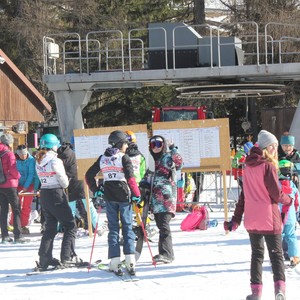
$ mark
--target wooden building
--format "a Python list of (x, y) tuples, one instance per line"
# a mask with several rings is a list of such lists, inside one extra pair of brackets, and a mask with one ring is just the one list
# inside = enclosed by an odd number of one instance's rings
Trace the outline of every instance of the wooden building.
[(286, 131), (290, 131), (290, 127), (296, 110), (296, 107), (290, 107), (286, 108), (280, 107), (275, 107), (277, 108), (265, 109), (261, 110), (262, 128), (273, 133), (277, 138), (280, 142), (281, 135)]
[(15, 141), (14, 145), (16, 145), (27, 142), (26, 135), (28, 132), (28, 121), (37, 121), (41, 122), (45, 121), (44, 116), (51, 111), (51, 106), (41, 94), (37, 90), (25, 76), (9, 58), (0, 48), (0, 129), (0, 133), (6, 131), (14, 135)]

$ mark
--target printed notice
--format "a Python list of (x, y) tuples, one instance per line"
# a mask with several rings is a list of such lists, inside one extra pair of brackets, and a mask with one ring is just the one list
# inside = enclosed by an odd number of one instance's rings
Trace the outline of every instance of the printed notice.
[(183, 157), (184, 167), (188, 168), (189, 167), (200, 167), (200, 160), (199, 141), (199, 133), (198, 128), (188, 128), (184, 129), (174, 129), (158, 130), (154, 130), (154, 135), (160, 135), (164, 137), (168, 141), (173, 141), (174, 145), (178, 147), (178, 151), (181, 155)]
[[(104, 153), (106, 149), (111, 146), (108, 143), (108, 135), (98, 135), (96, 136), (75, 136), (75, 151), (77, 159), (82, 159), (97, 158)], [(138, 146), (140, 151), (145, 157), (147, 162), (149, 153), (148, 148), (148, 140), (147, 133), (136, 133), (137, 141)]]
[(220, 144), (219, 131), (219, 127), (211, 127), (207, 128), (199, 128), (199, 141), (200, 157), (203, 158), (216, 158), (220, 157)]
[(76, 158), (78, 159), (97, 158), (102, 154), (104, 153), (105, 149), (109, 146), (108, 143), (108, 135), (102, 135), (100, 136), (83, 136), (75, 137), (75, 148)]

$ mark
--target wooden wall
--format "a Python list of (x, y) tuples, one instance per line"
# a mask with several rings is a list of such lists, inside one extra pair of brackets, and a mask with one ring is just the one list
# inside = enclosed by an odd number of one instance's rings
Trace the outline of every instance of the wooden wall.
[(35, 99), (31, 99), (24, 88), (23, 83), (15, 80), (9, 73), (4, 73), (1, 69), (0, 72), (0, 120), (13, 121), (44, 121), (44, 117), (37, 108), (35, 103)]
[(261, 114), (262, 124), (262, 128), (271, 132), (280, 140), (281, 135), (285, 131), (289, 131), (296, 109), (296, 107), (293, 107), (289, 108), (278, 108), (266, 109), (262, 110)]

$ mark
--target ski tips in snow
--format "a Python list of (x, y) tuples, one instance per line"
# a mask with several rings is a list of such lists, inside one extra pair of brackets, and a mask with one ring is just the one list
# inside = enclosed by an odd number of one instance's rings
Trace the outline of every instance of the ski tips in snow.
[(115, 276), (125, 282), (130, 282), (139, 281), (139, 278), (135, 275), (137, 274), (130, 273), (126, 267), (122, 264), (119, 265), (116, 271), (111, 271), (108, 264), (99, 264), (98, 267), (99, 270), (105, 271), (115, 275), (117, 275)]

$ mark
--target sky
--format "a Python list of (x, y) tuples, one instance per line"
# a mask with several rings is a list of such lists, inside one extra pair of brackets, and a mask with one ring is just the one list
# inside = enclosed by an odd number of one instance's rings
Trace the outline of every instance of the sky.
[[(219, 226), (203, 231), (183, 232), (180, 228), (181, 221), (189, 214), (185, 212), (177, 213), (175, 218), (171, 222), (175, 259), (171, 264), (158, 265), (154, 267), (151, 263), (151, 256), (146, 244), (136, 267), (137, 274), (140, 280), (136, 282), (123, 282), (113, 274), (92, 268), (89, 273), (86, 269), (65, 269), (46, 274), (41, 274), (34, 276), (25, 276), (35, 265), (35, 260), (38, 260), (38, 252), (41, 236), (39, 232), (40, 224), (33, 223), (30, 227), (31, 233), (28, 237), (30, 242), (23, 244), (0, 245), (0, 298), (7, 300), (38, 300), (51, 298), (56, 300), (69, 299), (112, 299), (146, 300), (150, 299), (179, 300), (185, 297), (209, 300), (238, 300), (245, 299), (250, 292), (250, 265), (251, 251), (247, 232), (242, 225), (234, 232), (227, 234), (223, 231), (224, 210), (220, 208), (213, 208), (213, 212), (210, 212), (210, 219), (218, 219)], [(287, 300), (300, 300), (300, 275), (293, 270), (286, 270)], [(263, 269), (263, 300), (274, 299), (273, 280), (269, 259), (266, 253)], [(84, 260), (89, 261), (93, 239), (87, 236), (76, 238), (76, 253)], [(104, 263), (108, 262), (107, 255), (107, 234), (96, 238), (92, 262), (100, 258)], [(54, 257), (59, 258), (61, 240), (61, 236), (57, 236), (54, 245)], [(158, 253), (157, 234), (150, 245), (153, 255)], [(99, 219), (105, 219), (105, 214), (103, 210)], [(297, 230), (298, 242), (300, 230), (299, 225)], [(233, 209), (227, 214), (231, 219)], [(234, 193), (229, 193), (229, 197)]]

